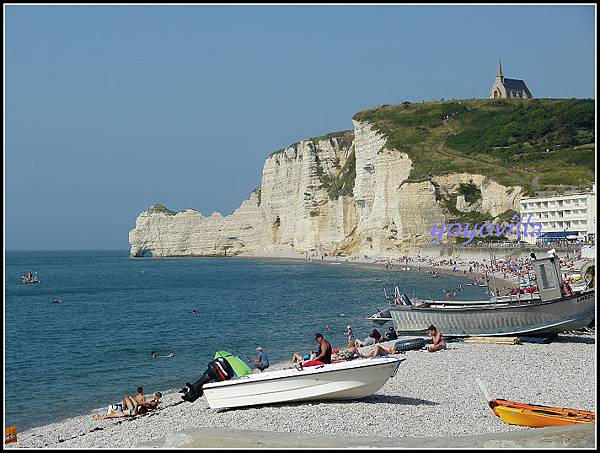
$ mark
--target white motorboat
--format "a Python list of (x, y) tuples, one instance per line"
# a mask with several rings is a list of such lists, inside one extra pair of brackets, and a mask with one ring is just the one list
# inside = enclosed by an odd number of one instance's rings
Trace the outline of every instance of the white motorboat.
[(324, 400), (338, 400), (362, 398), (371, 395), (380, 389), (396, 372), (403, 359), (388, 357), (375, 357), (366, 359), (359, 359), (318, 366), (280, 370), (253, 374), (224, 381), (204, 384), (203, 389), (210, 408), (227, 408), (297, 401)]

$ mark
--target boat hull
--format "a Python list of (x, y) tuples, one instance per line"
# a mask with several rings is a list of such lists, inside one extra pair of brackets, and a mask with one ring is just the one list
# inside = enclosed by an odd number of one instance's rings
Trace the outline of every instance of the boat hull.
[(504, 423), (515, 425), (533, 427), (562, 426), (577, 424), (591, 423), (595, 422), (595, 412), (572, 409), (540, 406), (502, 400), (492, 400), (489, 404), (493, 411)]
[(553, 334), (585, 327), (594, 319), (595, 305), (594, 291), (553, 301), (523, 301), (511, 303), (470, 306), (429, 307), (425, 304), (414, 306), (396, 306), (389, 308), (397, 331), (403, 334), (426, 334), (428, 325), (434, 325), (447, 336), (461, 337), (470, 336)]
[(373, 358), (371, 359), (361, 359), (316, 367), (309, 367), (302, 369), (293, 369), (259, 373), (223, 382), (207, 384), (203, 387), (210, 408), (228, 408), (298, 401), (358, 399), (371, 395), (380, 389), (396, 372), (402, 360), (394, 358)]

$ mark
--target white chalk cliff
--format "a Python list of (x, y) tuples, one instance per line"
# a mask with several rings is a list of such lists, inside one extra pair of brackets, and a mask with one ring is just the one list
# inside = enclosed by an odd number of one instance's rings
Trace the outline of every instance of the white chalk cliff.
[[(173, 212), (157, 204), (138, 216), (134, 229), (129, 234), (132, 256), (142, 256), (149, 252), (154, 256), (228, 256), (246, 252), (291, 251), (302, 253), (312, 251), (330, 254), (367, 254), (371, 256), (399, 256), (406, 246), (419, 242), (430, 242), (433, 223), (447, 222), (449, 215), (444, 203), (454, 195), (455, 207), (458, 211), (467, 212), (475, 210), (495, 216), (510, 209), (518, 211), (521, 188), (503, 186), (484, 176), (465, 173), (436, 176), (424, 182), (407, 182), (413, 164), (407, 154), (387, 147), (386, 137), (377, 132), (369, 123), (354, 121), (354, 130), (328, 138), (302, 141), (270, 155), (265, 161), (261, 186), (231, 215), (224, 217), (217, 212), (208, 217), (195, 210)], [(475, 185), (481, 194), (477, 201), (469, 203), (457, 191), (460, 183)]]

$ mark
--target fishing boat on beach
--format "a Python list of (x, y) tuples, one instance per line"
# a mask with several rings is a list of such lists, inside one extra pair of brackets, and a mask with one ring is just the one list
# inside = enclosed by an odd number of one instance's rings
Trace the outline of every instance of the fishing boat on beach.
[(595, 293), (593, 280), (582, 291), (570, 291), (562, 281), (559, 258), (551, 257), (533, 260), (533, 265), (536, 272), (539, 294), (515, 295), (498, 297), (485, 301), (455, 301), (415, 300), (405, 304), (391, 304), (388, 309), (398, 334), (426, 335), (428, 326), (433, 324), (447, 336), (455, 337), (551, 334), (587, 327), (594, 318), (595, 308)]
[[(411, 300), (406, 294), (400, 294), (398, 287), (395, 287), (393, 296), (388, 295), (384, 287), (384, 295), (390, 305), (406, 305), (404, 306), (427, 304), (431, 307), (439, 308), (484, 305), (487, 306), (491, 304), (504, 304), (508, 302), (531, 301), (540, 299), (540, 293), (522, 293), (518, 292), (514, 294), (502, 296), (493, 296), (488, 299), (482, 300), (427, 300), (415, 299)], [(390, 308), (388, 307), (379, 310), (367, 318), (367, 319), (379, 325), (383, 325), (389, 322), (393, 322)]]

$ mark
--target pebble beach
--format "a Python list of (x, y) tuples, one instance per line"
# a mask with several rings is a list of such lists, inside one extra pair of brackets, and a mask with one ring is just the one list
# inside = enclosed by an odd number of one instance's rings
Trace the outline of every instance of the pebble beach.
[[(87, 415), (69, 418), (56, 423), (19, 432), (17, 443), (7, 447), (86, 448), (118, 448), (135, 447), (185, 429), (202, 428), (217, 428), (225, 430), (250, 430), (256, 432), (279, 432), (318, 435), (393, 437), (397, 438), (450, 437), (497, 433), (530, 429), (505, 424), (490, 411), (475, 378), (482, 379), (491, 397), (544, 405), (595, 410), (596, 392), (596, 350), (594, 333), (576, 334), (562, 334), (550, 344), (525, 343), (521, 345), (449, 343), (448, 349), (433, 353), (422, 350), (409, 351), (398, 356), (405, 358), (396, 374), (374, 395), (360, 400), (298, 403), (225, 410), (211, 410), (203, 397), (193, 403), (182, 402), (176, 390), (148, 389), (147, 394), (162, 390), (164, 395), (160, 409), (147, 415), (129, 419), (92, 420), (92, 415), (105, 413), (106, 408), (100, 408)], [(291, 363), (272, 364), (270, 370), (291, 367)]]

